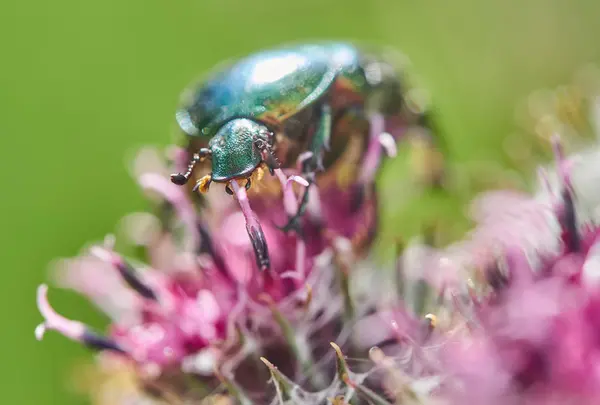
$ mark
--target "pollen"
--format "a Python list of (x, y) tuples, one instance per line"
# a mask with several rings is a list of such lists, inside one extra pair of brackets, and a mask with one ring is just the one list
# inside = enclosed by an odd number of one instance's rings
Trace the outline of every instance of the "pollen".
[(262, 164), (256, 168), (252, 174), (251, 179), (254, 184), (257, 184), (263, 179), (264, 175), (264, 164)]
[(425, 316), (425, 318), (429, 323), (429, 325), (433, 328), (435, 328), (437, 326), (438, 320), (436, 315), (430, 313)]
[(281, 189), (279, 181), (270, 177), (265, 177), (265, 173), (266, 173), (268, 169), (265, 163), (261, 163), (254, 171), (251, 176), (250, 179), (252, 183), (252, 186), (249, 192), (252, 195), (257, 195), (273, 197), (277, 197), (281, 195)]
[(197, 188), (200, 193), (207, 193), (209, 189), (210, 184), (212, 180), (212, 176), (210, 175), (204, 175), (197, 183)]

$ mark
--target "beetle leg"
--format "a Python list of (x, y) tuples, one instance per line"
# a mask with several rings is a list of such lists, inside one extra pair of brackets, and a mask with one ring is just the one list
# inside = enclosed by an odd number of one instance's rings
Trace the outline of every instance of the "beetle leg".
[(280, 166), (276, 158), (270, 149), (269, 147), (266, 151), (265, 155), (265, 162), (268, 168), (271, 175), (274, 175), (274, 170), (280, 167)]
[(201, 148), (198, 153), (194, 154), (188, 165), (187, 169), (185, 173), (177, 173), (171, 174), (171, 180), (174, 184), (181, 185), (186, 184), (190, 177), (196, 164), (200, 161), (204, 160), (205, 158), (210, 157), (212, 153), (210, 149), (206, 148)]
[(308, 180), (308, 185), (305, 189), (296, 214), (290, 217), (285, 225), (278, 228), (287, 233), (292, 229), (301, 237), (301, 228), (300, 221), (304, 215), (308, 206), (310, 192), (310, 188), (314, 187), (315, 177), (315, 172), (319, 170), (323, 170), (323, 164), (322, 162), (324, 151), (329, 150), (332, 127), (332, 112), (329, 104), (324, 104), (321, 108), (321, 115), (318, 127), (311, 142), (310, 149), (311, 156), (303, 161), (302, 166), (303, 177)]
[(318, 127), (314, 135), (310, 145), (310, 152), (312, 152), (312, 158), (305, 161), (303, 167), (304, 174), (321, 170), (323, 170), (323, 165), (322, 161), (324, 152), (330, 149), (330, 140), (332, 128), (332, 112), (329, 104), (324, 104), (321, 108), (321, 115)]
[(314, 180), (314, 176), (312, 175), (304, 177), (308, 177), (308, 186), (305, 187), (304, 193), (298, 207), (297, 211), (294, 215), (289, 217), (288, 222), (283, 226), (277, 226), (277, 228), (281, 230), (285, 233), (287, 233), (293, 230), (302, 239), (303, 235), (300, 221), (304, 215), (308, 206), (309, 196), (309, 188), (313, 186)]
[(262, 139), (255, 140), (256, 145), (261, 152), (262, 158), (264, 162), (268, 168), (271, 175), (274, 175), (274, 170), (280, 167), (280, 165), (270, 146)]

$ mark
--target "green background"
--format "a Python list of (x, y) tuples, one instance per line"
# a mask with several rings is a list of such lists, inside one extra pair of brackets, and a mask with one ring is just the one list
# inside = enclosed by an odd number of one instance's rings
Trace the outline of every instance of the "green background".
[[(502, 149), (502, 139), (516, 131), (515, 106), (534, 89), (569, 82), (577, 67), (600, 60), (598, 41), (600, 5), (597, 1), (519, 0), (486, 1), (474, 0), (305, 0), (294, 2), (267, 0), (200, 0), (160, 1), (156, 0), (50, 1), (4, 0), (0, 6), (0, 113), (2, 197), (0, 201), (3, 275), (1, 295), (2, 325), (0, 351), (0, 402), (4, 404), (84, 404), (86, 399), (69, 394), (66, 382), (70, 364), (88, 352), (51, 332), (41, 344), (34, 340), (33, 329), (41, 319), (35, 306), (35, 287), (47, 279), (47, 266), (53, 258), (74, 255), (87, 241), (102, 239), (125, 213), (146, 207), (140, 191), (129, 175), (125, 160), (134, 149), (146, 144), (163, 145), (171, 141), (174, 111), (180, 90), (194, 77), (222, 60), (282, 42), (305, 39), (346, 38), (392, 45), (406, 53), (436, 102), (453, 159), (459, 162), (482, 161), (493, 165), (509, 165)], [(56, 289), (50, 295), (60, 312), (102, 328), (105, 320), (80, 299)], [(386, 174), (389, 200), (400, 197), (403, 189), (394, 186), (393, 167)], [(390, 202), (394, 230), (417, 225), (396, 214)], [(451, 214), (458, 207), (451, 202), (437, 205)]]

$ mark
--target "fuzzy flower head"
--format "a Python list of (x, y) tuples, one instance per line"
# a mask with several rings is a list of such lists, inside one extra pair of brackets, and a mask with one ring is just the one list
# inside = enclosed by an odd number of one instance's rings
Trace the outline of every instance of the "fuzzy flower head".
[(600, 401), (600, 370), (597, 365), (600, 353), (599, 295), (598, 246), (600, 230), (594, 222), (581, 220), (573, 170), (576, 160), (564, 157), (560, 142), (555, 138), (557, 183), (550, 181), (548, 175), (542, 175), (543, 191), (534, 197), (516, 196), (512, 193), (495, 192), (478, 201), (479, 224), (468, 239), (445, 250), (452, 261), (476, 270), (467, 283), (456, 285), (450, 297), (465, 326), (459, 334), (447, 335), (442, 346), (435, 350), (437, 374), (445, 380), (438, 388), (439, 395), (450, 403), (521, 404), (591, 404)]
[[(383, 121), (375, 117), (366, 151), (350, 146), (333, 167), (309, 183), (296, 169), (275, 169), (267, 179), (257, 179), (250, 190), (232, 180), (233, 196), (214, 190), (200, 199), (194, 190), (173, 184), (168, 175), (184, 166), (188, 155), (184, 149), (171, 148), (166, 159), (153, 149), (144, 149), (134, 162), (133, 171), (141, 187), (157, 205), (153, 213), (134, 213), (123, 219), (122, 234), (145, 252), (142, 258), (127, 257), (117, 252), (113, 234), (85, 250), (80, 256), (62, 260), (54, 273), (59, 285), (83, 294), (112, 319), (106, 334), (98, 333), (83, 323), (59, 315), (49, 303), (47, 285), (38, 287), (37, 303), (44, 320), (35, 331), (38, 339), (52, 329), (99, 352), (99, 372), (133, 375), (135, 396), (193, 404), (217, 394), (242, 403), (282, 403), (289, 394), (307, 403), (323, 403), (341, 393), (349, 398), (368, 375), (356, 374), (352, 381), (341, 371), (342, 349), (365, 355), (368, 347), (353, 337), (353, 321), (375, 310), (379, 299), (365, 291), (372, 282), (358, 283), (351, 278), (357, 263), (365, 257), (377, 226), (377, 201), (373, 183), (383, 155), (395, 155), (396, 139), (383, 130)], [(294, 217), (308, 195), (305, 216), (286, 230), (280, 227)]]
[(228, 183), (232, 195), (212, 192), (199, 199), (193, 188), (172, 184), (169, 173), (184, 171), (190, 157), (187, 150), (171, 149), (168, 160), (149, 148), (141, 152), (133, 167), (140, 185), (156, 203), (155, 212), (129, 214), (122, 223), (125, 236), (145, 253), (142, 258), (126, 257), (115, 250), (115, 237), (111, 235), (76, 257), (61, 261), (54, 274), (59, 285), (82, 293), (112, 319), (107, 332), (100, 334), (83, 323), (63, 317), (50, 306), (47, 285), (38, 287), (37, 303), (44, 320), (36, 329), (38, 339), (52, 329), (99, 352), (91, 389), (96, 405), (136, 403), (160, 404), (331, 405), (367, 404), (454, 405), (469, 403), (491, 405), (600, 404), (600, 229), (597, 223), (595, 185), (597, 151), (566, 158), (560, 139), (553, 137), (554, 173), (540, 169), (540, 190), (533, 195), (506, 191), (486, 192), (473, 203), (472, 212), (476, 226), (465, 239), (443, 248), (434, 247), (429, 239), (399, 247), (399, 257), (392, 265), (375, 267), (368, 254), (376, 230), (378, 209), (374, 182), (384, 151), (393, 156), (399, 134), (385, 132), (382, 118), (372, 119), (366, 150), (348, 146), (337, 164), (318, 177), (305, 178), (299, 169), (274, 169), (267, 177), (266, 170), (251, 178), (252, 187), (234, 180)]
[(582, 161), (590, 152), (566, 158), (558, 139), (554, 138), (556, 176), (542, 171), (540, 193), (532, 195), (496, 191), (486, 193), (473, 204), (477, 226), (466, 239), (440, 250), (417, 244), (406, 247), (398, 264), (395, 287), (399, 293), (395, 299), (377, 304), (378, 310), (362, 317), (354, 332), (371, 348), (370, 359), (375, 366), (363, 383), (377, 380), (377, 393), (382, 395), (372, 403), (453, 404), (475, 403), (488, 405), (513, 404), (594, 404), (600, 402), (600, 371), (599, 276), (598, 261), (600, 230), (592, 215), (582, 215), (591, 202), (580, 201), (579, 196), (591, 184), (585, 181), (589, 176), (579, 170), (591, 165)]

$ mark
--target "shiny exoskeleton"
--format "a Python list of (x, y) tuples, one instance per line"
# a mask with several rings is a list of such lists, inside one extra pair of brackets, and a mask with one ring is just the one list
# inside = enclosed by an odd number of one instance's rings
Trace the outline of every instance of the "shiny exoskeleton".
[[(253, 173), (264, 166), (272, 173), (279, 168), (296, 168), (299, 162), (304, 175), (311, 186), (320, 173), (325, 173), (342, 153), (347, 143), (345, 132), (338, 123), (348, 122), (363, 123), (363, 145), (365, 149), (369, 142), (369, 127), (371, 114), (378, 114), (388, 121), (405, 121), (404, 90), (401, 76), (394, 66), (376, 54), (350, 43), (336, 42), (323, 42), (282, 47), (253, 54), (213, 73), (189, 93), (190, 95), (176, 115), (179, 126), (185, 132), (192, 147), (192, 157), (186, 172), (172, 175), (171, 180), (180, 186), (188, 182), (199, 162), (210, 160), (211, 172), (197, 181), (195, 189), (206, 192), (212, 182), (225, 183), (227, 191), (232, 194), (239, 181), (245, 181), (246, 189), (250, 188)], [(287, 230), (297, 229), (299, 219), (305, 209), (308, 197), (307, 189), (298, 212), (282, 229)], [(254, 246), (264, 245), (265, 252), (257, 252), (259, 266), (268, 268), (268, 256), (264, 241), (256, 241), (257, 234), (249, 231)], [(368, 184), (361, 184), (356, 190), (355, 206), (360, 206), (360, 198)]]

